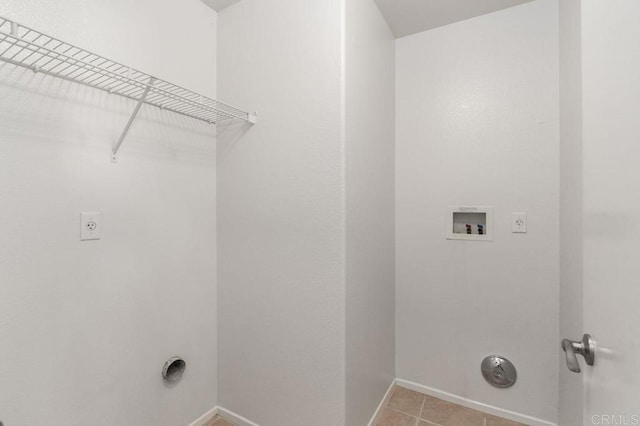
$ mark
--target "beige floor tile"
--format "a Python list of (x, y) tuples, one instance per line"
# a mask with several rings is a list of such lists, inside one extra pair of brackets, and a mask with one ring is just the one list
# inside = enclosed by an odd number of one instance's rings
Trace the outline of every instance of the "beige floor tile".
[(231, 422), (219, 415), (216, 415), (215, 417), (208, 422), (206, 426), (238, 426)]
[(416, 418), (412, 417), (408, 415), (394, 410), (389, 408), (386, 408), (383, 413), (376, 426), (415, 426), (416, 422)]
[(420, 417), (433, 423), (439, 424), (443, 424), (451, 418), (455, 411), (459, 409), (460, 407), (456, 405), (430, 396), (426, 396), (423, 409)]
[(484, 426), (484, 413), (466, 408), (452, 403), (428, 396), (426, 396), (423, 410), (420, 417), (424, 420), (443, 426)]
[(524, 424), (516, 422), (490, 415), (486, 415), (486, 426), (525, 426)]
[(416, 417), (419, 416), (425, 397), (425, 395), (400, 387), (396, 387), (387, 406), (402, 412)]
[(481, 412), (462, 407), (461, 407), (454, 411), (450, 418), (446, 421), (442, 423), (442, 426), (484, 426), (484, 421), (485, 415)]
[(213, 423), (213, 426), (236, 426), (235, 424), (225, 419), (221, 419)]
[(490, 415), (436, 398), (429, 396), (400, 387), (395, 387), (391, 397), (376, 426), (507, 426), (526, 426), (526, 425)]

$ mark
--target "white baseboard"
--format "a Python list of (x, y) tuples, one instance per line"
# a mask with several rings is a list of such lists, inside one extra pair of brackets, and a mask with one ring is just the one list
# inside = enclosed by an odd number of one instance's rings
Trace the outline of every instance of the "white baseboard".
[(235, 423), (241, 426), (259, 426), (258, 424), (247, 419), (233, 412), (222, 407), (218, 407), (218, 414)]
[(191, 423), (190, 424), (189, 426), (204, 426), (218, 414), (218, 407), (216, 406)]
[(217, 405), (199, 418), (190, 424), (189, 426), (204, 426), (218, 414), (230, 421), (237, 424), (239, 426), (259, 426), (258, 424), (251, 421), (231, 411)]
[(383, 409), (385, 408), (391, 397), (393, 389), (395, 385), (395, 379), (390, 385), (383, 398), (373, 415), (367, 426), (375, 426), (379, 419), (382, 414)]
[(380, 402), (376, 411), (373, 415), (369, 421), (368, 426), (376, 426), (376, 423), (378, 423), (378, 420), (382, 414), (383, 409), (387, 406), (387, 404), (391, 398), (391, 393), (393, 392), (393, 388), (396, 384), (395, 379), (389, 386), (389, 388)]
[(400, 379), (395, 379), (394, 384), (401, 387), (418, 392), (446, 401), (492, 415), (510, 420), (532, 426), (557, 426), (556, 424), (543, 420), (515, 412), (503, 409), (465, 398), (446, 392), (432, 388), (416, 383)]

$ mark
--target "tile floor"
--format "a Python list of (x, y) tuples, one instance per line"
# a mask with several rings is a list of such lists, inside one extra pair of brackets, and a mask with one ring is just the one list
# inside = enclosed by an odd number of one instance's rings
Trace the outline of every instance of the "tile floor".
[(236, 424), (226, 419), (219, 415), (216, 415), (214, 418), (209, 421), (206, 426), (237, 426)]
[(442, 426), (523, 426), (522, 424), (486, 414), (400, 387), (396, 386), (387, 404), (377, 422), (376, 426), (431, 426), (435, 425)]

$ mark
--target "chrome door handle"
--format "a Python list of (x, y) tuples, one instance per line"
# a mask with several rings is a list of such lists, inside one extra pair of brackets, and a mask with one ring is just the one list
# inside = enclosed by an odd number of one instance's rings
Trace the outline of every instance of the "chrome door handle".
[(580, 354), (584, 357), (587, 364), (591, 366), (594, 365), (595, 359), (595, 349), (593, 340), (589, 334), (584, 334), (582, 341), (572, 341), (568, 339), (564, 339), (562, 342), (562, 348), (565, 352), (567, 365), (570, 371), (577, 373), (581, 372), (580, 366), (576, 354)]

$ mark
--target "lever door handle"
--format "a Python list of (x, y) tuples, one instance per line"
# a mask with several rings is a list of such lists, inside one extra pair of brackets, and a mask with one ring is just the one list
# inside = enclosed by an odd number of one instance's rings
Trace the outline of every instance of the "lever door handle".
[(585, 359), (586, 363), (591, 366), (594, 365), (595, 359), (595, 349), (593, 340), (589, 334), (584, 334), (582, 341), (573, 341), (565, 338), (562, 342), (562, 348), (565, 353), (567, 365), (570, 371), (577, 373), (581, 372), (580, 366), (577, 358), (577, 354), (582, 355)]

